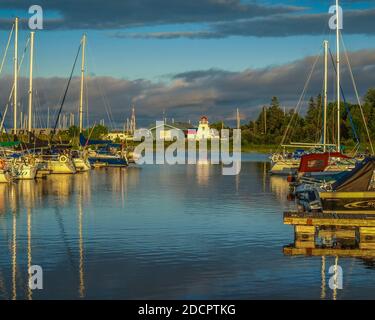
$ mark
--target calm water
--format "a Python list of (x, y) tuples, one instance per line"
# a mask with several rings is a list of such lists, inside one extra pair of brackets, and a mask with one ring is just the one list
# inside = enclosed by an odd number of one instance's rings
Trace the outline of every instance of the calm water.
[[(51, 176), (45, 181), (29, 182), (25, 181), (10, 185), (0, 185), (0, 299), (74, 299), (78, 298), (157, 299), (283, 299), (320, 299), (322, 295), (331, 300), (334, 294), (328, 287), (329, 274), (322, 278), (322, 257), (291, 257), (283, 255), (283, 247), (294, 242), (293, 227), (283, 225), (282, 212), (293, 204), (286, 201), (288, 186), (283, 178), (269, 176), (265, 155), (245, 155), (240, 176), (222, 176), (220, 166), (148, 166), (123, 169), (101, 169), (74, 176)], [(352, 258), (338, 258), (344, 272), (344, 289), (337, 292), (337, 298), (375, 298), (375, 269), (372, 261)], [(29, 292), (27, 288), (27, 269), (29, 264), (42, 266), (44, 271), (44, 290)], [(326, 269), (335, 262), (333, 257), (326, 257)], [(326, 289), (322, 291), (322, 282), (326, 281)]]

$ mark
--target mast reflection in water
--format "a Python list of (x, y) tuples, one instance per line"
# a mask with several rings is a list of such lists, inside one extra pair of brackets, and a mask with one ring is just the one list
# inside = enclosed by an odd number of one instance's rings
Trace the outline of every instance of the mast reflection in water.
[[(338, 255), (338, 263), (344, 270), (344, 289), (333, 293), (328, 285), (328, 268), (335, 263), (335, 255), (297, 256), (285, 254), (283, 247), (291, 242), (291, 228), (283, 224), (283, 211), (290, 210), (295, 204), (287, 201), (288, 185), (283, 178), (268, 176), (269, 166), (264, 155), (244, 155), (240, 176), (222, 176), (220, 165), (162, 165), (94, 170), (86, 173), (68, 176), (50, 176), (46, 179), (33, 182), (26, 181), (0, 186), (0, 299), (85, 299), (89, 298), (146, 299), (179, 299), (190, 298), (225, 299), (229, 298), (290, 299), (375, 298), (375, 280), (372, 256), (365, 259)], [(29, 290), (27, 269), (31, 265), (40, 265), (43, 269), (43, 290)]]

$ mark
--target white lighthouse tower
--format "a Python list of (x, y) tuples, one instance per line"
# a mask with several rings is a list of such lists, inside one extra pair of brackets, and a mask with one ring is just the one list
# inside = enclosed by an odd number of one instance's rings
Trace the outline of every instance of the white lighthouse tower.
[(206, 116), (202, 116), (199, 122), (199, 125), (196, 134), (195, 139), (199, 141), (200, 140), (202, 140), (207, 139), (207, 140), (219, 138), (211, 128), (210, 130), (208, 119)]

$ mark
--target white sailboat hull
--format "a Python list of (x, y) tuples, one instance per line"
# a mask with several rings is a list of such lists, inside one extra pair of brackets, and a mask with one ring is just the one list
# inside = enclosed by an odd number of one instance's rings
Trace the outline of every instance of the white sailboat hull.
[(91, 170), (91, 166), (88, 160), (85, 160), (81, 158), (74, 158), (73, 161), (75, 167), (77, 171), (84, 172)]
[(76, 169), (74, 165), (70, 160), (65, 162), (63, 162), (59, 160), (48, 160), (47, 163), (47, 169), (51, 171), (51, 174), (74, 174), (76, 173)]
[(0, 170), (0, 183), (8, 183), (12, 181), (13, 179), (11, 175), (8, 171), (2, 170)]
[(19, 168), (19, 173), (17, 177), (18, 180), (32, 180), (36, 178), (37, 170), (37, 166), (33, 165), (22, 165), (20, 169)]
[(298, 160), (282, 160), (272, 163), (272, 166), (270, 172), (271, 174), (280, 175), (289, 175), (294, 173), (298, 170), (300, 162), (299, 158)]

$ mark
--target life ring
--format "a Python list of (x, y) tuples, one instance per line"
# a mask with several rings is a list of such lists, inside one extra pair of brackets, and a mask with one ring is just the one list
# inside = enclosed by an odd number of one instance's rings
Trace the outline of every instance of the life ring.
[(272, 156), (272, 160), (271, 158), (272, 162), (276, 163), (274, 162), (282, 161), (283, 159), (282, 155), (278, 154), (273, 154)]
[(6, 163), (4, 159), (0, 159), (0, 169), (3, 170), (5, 169), (6, 165)]
[(68, 159), (65, 155), (62, 155), (59, 157), (59, 161), (63, 163), (65, 163), (69, 160)]

